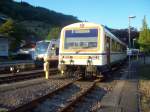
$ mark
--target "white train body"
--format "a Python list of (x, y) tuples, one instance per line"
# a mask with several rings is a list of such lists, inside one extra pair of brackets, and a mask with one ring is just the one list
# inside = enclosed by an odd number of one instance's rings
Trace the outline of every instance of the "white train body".
[(49, 40), (51, 41), (47, 40), (43, 40), (45, 41), (38, 41), (36, 44), (35, 53), (35, 57), (34, 55), (36, 61), (37, 60), (42, 60), (45, 58), (43, 57), (51, 58), (49, 57), (54, 56), (58, 55), (58, 52), (56, 52), (59, 47), (59, 40)]
[[(110, 32), (101, 25), (93, 23), (85, 22), (82, 22), (73, 24), (67, 26), (62, 29), (60, 38), (59, 61), (59, 68), (62, 70), (66, 65), (65, 69), (68, 66), (80, 66), (78, 65), (85, 66), (89, 64), (97, 67), (99, 67), (107, 65), (111, 65), (117, 62), (126, 58), (126, 44), (121, 41)], [(63, 64), (63, 68), (62, 66)]]

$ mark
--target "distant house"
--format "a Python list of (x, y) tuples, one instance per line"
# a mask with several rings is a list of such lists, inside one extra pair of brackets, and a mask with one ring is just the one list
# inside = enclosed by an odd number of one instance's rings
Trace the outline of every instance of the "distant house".
[(1, 35), (0, 36), (0, 58), (7, 58), (8, 57), (9, 43), (8, 39)]

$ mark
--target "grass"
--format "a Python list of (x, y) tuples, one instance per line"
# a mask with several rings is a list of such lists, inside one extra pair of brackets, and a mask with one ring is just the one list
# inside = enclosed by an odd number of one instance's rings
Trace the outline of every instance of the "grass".
[(140, 88), (141, 98), (141, 106), (142, 112), (150, 112), (150, 64), (144, 64), (146, 65), (141, 65), (139, 69), (140, 83), (140, 87), (139, 90)]
[(144, 66), (144, 64), (140, 66), (139, 73), (140, 79), (146, 80), (150, 80), (150, 64), (145, 64)]

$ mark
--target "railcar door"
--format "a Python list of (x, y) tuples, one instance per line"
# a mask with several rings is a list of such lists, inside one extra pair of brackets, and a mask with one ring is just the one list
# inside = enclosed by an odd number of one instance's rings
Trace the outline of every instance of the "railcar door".
[(106, 48), (107, 60), (107, 64), (110, 65), (110, 38), (108, 37), (106, 37)]

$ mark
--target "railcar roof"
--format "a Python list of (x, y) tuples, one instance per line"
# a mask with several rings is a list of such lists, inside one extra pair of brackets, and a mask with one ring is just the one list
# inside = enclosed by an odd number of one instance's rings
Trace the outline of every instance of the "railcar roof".
[(84, 24), (84, 28), (85, 27), (97, 26), (98, 27), (102, 25), (94, 23), (88, 22), (77, 22), (79, 23), (75, 23), (65, 26), (63, 29), (71, 27), (80, 27), (80, 25)]
[(108, 30), (103, 26), (103, 25), (90, 22), (77, 22), (79, 23), (75, 23), (65, 26), (63, 29), (63, 30), (71, 27), (74, 28), (75, 27), (80, 28), (82, 24), (83, 25), (85, 26), (83, 27), (91, 27), (92, 26), (99, 27), (103, 28), (106, 34), (107, 35), (111, 38), (115, 40), (121, 44), (125, 46), (128, 46), (123, 42), (119, 39), (119, 38), (114, 35)]
[(114, 39), (121, 44), (125, 46), (128, 46), (123, 42), (119, 39), (119, 38), (114, 35), (108, 30), (105, 28), (104, 29), (106, 33), (106, 36), (107, 34), (110, 38)]

